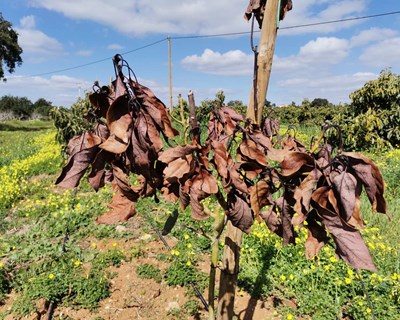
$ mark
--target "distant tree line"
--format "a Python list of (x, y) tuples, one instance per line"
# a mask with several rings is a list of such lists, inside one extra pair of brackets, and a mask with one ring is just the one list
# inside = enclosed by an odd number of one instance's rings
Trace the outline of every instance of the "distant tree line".
[(335, 105), (326, 99), (321, 98), (317, 98), (311, 101), (306, 98), (298, 105), (294, 102), (287, 106), (275, 107), (275, 105), (271, 105), (265, 109), (264, 116), (270, 116), (278, 119), (281, 123), (290, 124), (313, 125), (321, 125), (327, 121), (331, 121), (337, 115), (344, 112), (348, 108), (348, 104), (342, 105)]
[[(293, 101), (290, 105), (282, 107), (269, 107), (265, 108), (264, 116), (274, 117), (284, 124), (316, 125), (320, 126), (328, 121), (333, 124), (337, 125), (341, 128), (343, 140), (343, 145), (345, 149), (359, 150), (376, 149), (380, 150), (400, 147), (400, 75), (396, 75), (389, 69), (382, 70), (378, 78), (365, 83), (363, 87), (350, 94), (350, 103), (342, 105), (335, 105), (329, 102), (327, 99), (317, 98), (313, 100), (304, 99), (300, 105), (296, 105)], [(337, 139), (337, 136), (332, 135), (331, 140)]]
[(50, 110), (53, 109), (52, 102), (48, 101), (43, 98), (38, 99), (37, 101), (33, 103), (26, 97), (18, 97), (9, 95), (5, 95), (0, 98), (0, 120), (19, 119), (43, 118), (48, 119)]

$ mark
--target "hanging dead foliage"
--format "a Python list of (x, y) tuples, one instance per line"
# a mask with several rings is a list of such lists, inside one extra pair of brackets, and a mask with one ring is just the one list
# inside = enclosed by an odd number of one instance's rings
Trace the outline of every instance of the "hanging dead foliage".
[[(177, 135), (178, 131), (174, 129), (165, 106), (151, 91), (132, 78), (132, 71), (119, 54), (114, 59), (116, 79), (109, 88), (96, 85), (90, 100), (93, 106), (93, 121), (99, 122), (94, 131), (72, 138), (68, 146), (69, 159), (56, 183), (64, 187), (76, 187), (85, 173), (90, 169), (89, 180), (95, 191), (104, 186), (108, 172), (111, 177), (114, 193), (109, 212), (98, 219), (98, 223), (114, 223), (126, 220), (135, 214), (134, 204), (142, 197), (154, 196), (158, 191), (167, 201), (179, 201), (181, 209), (190, 207), (194, 219), (206, 219), (208, 214), (203, 205), (203, 200), (214, 195), (224, 210), (227, 218), (237, 227), (245, 232), (249, 232), (254, 220), (265, 221), (269, 229), (282, 237), (285, 244), (295, 243), (296, 227), (308, 228), (308, 238), (306, 242), (306, 256), (312, 259), (331, 238), (335, 242), (337, 255), (355, 268), (377, 270), (360, 233), (363, 223), (360, 206), (360, 195), (364, 188), (374, 210), (386, 214), (386, 203), (384, 197), (384, 181), (378, 168), (371, 159), (355, 152), (342, 152), (341, 147), (335, 155), (331, 145), (314, 145), (311, 152), (290, 133), (283, 140), (279, 133), (279, 124), (273, 119), (266, 119), (263, 129), (243, 121), (243, 117), (228, 107), (219, 107), (210, 114), (207, 139), (201, 144), (198, 132), (191, 128), (196, 135), (189, 144), (166, 148), (163, 142)], [(137, 183), (131, 187), (128, 176), (136, 173)], [(128, 68), (128, 77), (123, 74), (123, 68)], [(323, 133), (330, 128), (324, 126)]]
[[(250, 0), (249, 4), (245, 12), (244, 16), (246, 20), (250, 20), (252, 16), (253, 15), (254, 15), (259, 25), (260, 30), (261, 28), (263, 19), (267, 0)], [(283, 20), (284, 19), (287, 12), (288, 11), (292, 10), (293, 5), (292, 4), (292, 0), (281, 0), (280, 2), (279, 15), (279, 20)]]

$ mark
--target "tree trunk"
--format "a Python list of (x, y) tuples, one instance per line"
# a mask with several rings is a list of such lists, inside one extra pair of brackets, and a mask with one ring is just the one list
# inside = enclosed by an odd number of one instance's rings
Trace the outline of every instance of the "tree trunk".
[(221, 272), (219, 290), (219, 298), (217, 312), (217, 320), (229, 320), (233, 318), (234, 314), (235, 288), (236, 289), (237, 278), (239, 270), (239, 263), (242, 235), (242, 231), (232, 225), (232, 224), (229, 220), (226, 233), (223, 260), (223, 266)]

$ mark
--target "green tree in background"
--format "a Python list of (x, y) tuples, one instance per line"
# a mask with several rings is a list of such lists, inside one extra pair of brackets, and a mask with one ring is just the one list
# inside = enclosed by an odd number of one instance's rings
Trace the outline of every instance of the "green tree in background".
[(30, 117), (34, 111), (32, 102), (26, 97), (16, 97), (8, 95), (1, 97), (0, 102), (0, 111), (8, 111), (13, 113), (14, 117), (21, 119), (26, 119)]
[(400, 147), (400, 76), (393, 73), (389, 69), (381, 71), (378, 79), (367, 82), (361, 89), (357, 90), (350, 95), (352, 102), (347, 112), (337, 115), (333, 121), (342, 127), (344, 135), (344, 143), (346, 148), (362, 150), (362, 149), (385, 148)]
[(34, 112), (44, 117), (50, 116), (49, 115), (49, 113), (52, 108), (53, 108), (52, 103), (53, 102), (48, 101), (43, 98), (39, 98), (33, 105)]
[(22, 60), (21, 55), (23, 51), (18, 42), (18, 34), (12, 29), (12, 24), (4, 19), (0, 11), (0, 79), (4, 79), (2, 80), (5, 81), (3, 65), (4, 65), (9, 73), (14, 72), (16, 66), (22, 65)]

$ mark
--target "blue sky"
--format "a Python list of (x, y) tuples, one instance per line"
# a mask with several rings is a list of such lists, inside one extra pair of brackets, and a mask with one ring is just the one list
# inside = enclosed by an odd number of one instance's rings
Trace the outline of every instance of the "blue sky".
[[(173, 72), (173, 100), (176, 105), (179, 92), (186, 98), (188, 90), (194, 90), (196, 102), (213, 97), (219, 89), (225, 92), (226, 100), (241, 100), (247, 105), (252, 79), (253, 59), (249, 35), (176, 39), (180, 37), (245, 32), (250, 31), (250, 24), (244, 20), (243, 15), (249, 0), (221, 0), (217, 1), (195, 0), (190, 1), (166, 0), (121, 0), (117, 1), (99, 0), (0, 0), (0, 11), (18, 33), (20, 45), (23, 49), (23, 64), (10, 75), (6, 74), (8, 81), (0, 84), (0, 95), (26, 96), (33, 102), (42, 97), (57, 105), (69, 106), (96, 81), (107, 85), (114, 74), (111, 58), (115, 53), (123, 53), (141, 83), (150, 87), (165, 104), (169, 106), (168, 46), (165, 40), (144, 49), (140, 48), (171, 36)], [(349, 94), (363, 85), (366, 81), (377, 78), (382, 69), (391, 68), (393, 72), (400, 73), (400, 14), (317, 26), (288, 29), (284, 27), (400, 11), (400, 0), (341, 0), (337, 1), (321, 0), (293, 0), (293, 9), (280, 24), (267, 99), (279, 105), (294, 101), (299, 103), (304, 99), (325, 98), (334, 103), (349, 102)], [(259, 41), (258, 32), (255, 36), (255, 44)]]

